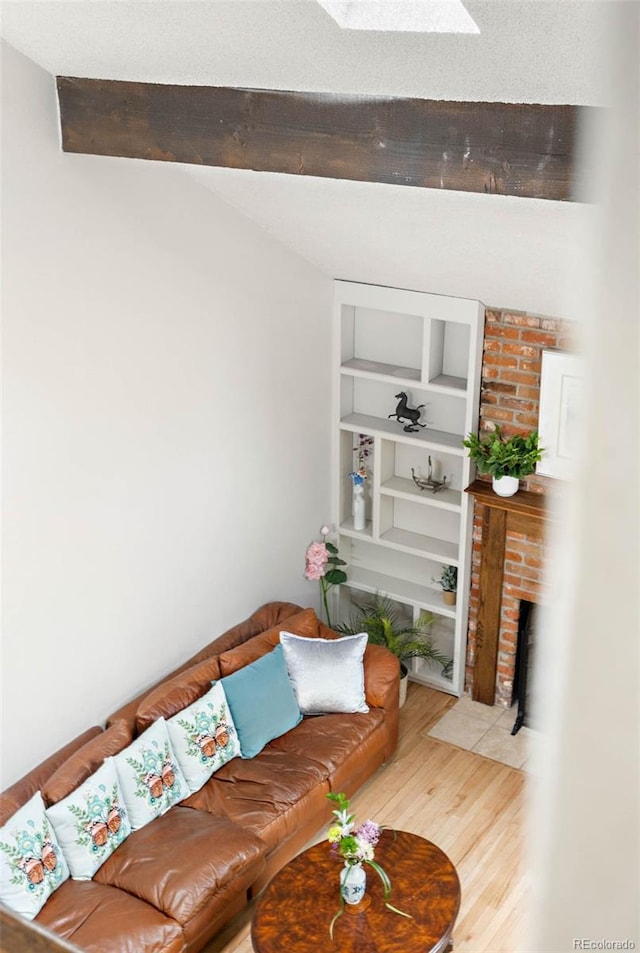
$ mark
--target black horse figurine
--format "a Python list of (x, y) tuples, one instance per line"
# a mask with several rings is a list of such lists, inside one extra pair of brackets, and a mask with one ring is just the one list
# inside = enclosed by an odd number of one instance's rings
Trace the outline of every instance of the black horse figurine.
[(420, 411), (426, 405), (422, 404), (415, 408), (409, 408), (407, 405), (407, 395), (404, 391), (394, 395), (400, 401), (397, 405), (395, 413), (389, 414), (388, 419), (394, 417), (399, 421), (406, 420), (410, 422), (402, 429), (406, 432), (417, 432), (418, 427), (424, 427), (427, 425), (420, 422)]

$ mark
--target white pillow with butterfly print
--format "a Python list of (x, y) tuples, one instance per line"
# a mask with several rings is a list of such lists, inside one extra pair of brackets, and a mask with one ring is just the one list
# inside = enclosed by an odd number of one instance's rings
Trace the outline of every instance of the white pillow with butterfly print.
[(69, 869), (51, 823), (46, 814), (42, 795), (38, 792), (14, 814), (0, 830), (0, 900), (17, 913), (30, 920), (36, 916), (51, 895), (69, 876)]
[(52, 824), (70, 870), (72, 879), (89, 881), (97, 870), (132, 831), (114, 764), (106, 761), (99, 769), (65, 798), (48, 808), (46, 813)]
[(156, 721), (133, 742), (115, 756), (105, 760), (114, 762), (132, 829), (140, 829), (157, 817), (165, 813), (175, 804), (189, 796), (190, 791), (172, 747), (164, 717)]
[(168, 720), (167, 725), (172, 745), (192, 794), (198, 791), (219, 767), (240, 754), (240, 744), (221, 682), (216, 682), (206, 694)]

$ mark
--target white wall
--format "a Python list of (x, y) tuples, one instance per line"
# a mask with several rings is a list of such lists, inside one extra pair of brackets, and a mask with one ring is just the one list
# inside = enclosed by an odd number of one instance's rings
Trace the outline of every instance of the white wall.
[(11, 48), (3, 46), (3, 335), (4, 339), (3, 510), (3, 787), (88, 725), (102, 722), (112, 709), (267, 600), (282, 598), (315, 605), (318, 588), (303, 579), (304, 549), (329, 517), (330, 280), (169, 165), (65, 155), (59, 151), (54, 79)]
[(605, 78), (611, 105), (584, 137), (584, 155), (597, 158), (600, 228), (579, 282), (568, 289), (585, 314), (586, 407), (582, 462), (567, 505), (557, 510), (555, 560), (551, 575), (552, 587), (563, 596), (560, 609), (549, 616), (537, 674), (544, 681), (546, 745), (537, 762), (540, 774), (532, 790), (531, 849), (534, 883), (529, 950), (533, 953), (640, 948), (640, 692), (639, 516), (640, 357), (638, 263), (640, 259), (639, 180), (640, 3), (609, 3), (607, 45), (610, 60)]

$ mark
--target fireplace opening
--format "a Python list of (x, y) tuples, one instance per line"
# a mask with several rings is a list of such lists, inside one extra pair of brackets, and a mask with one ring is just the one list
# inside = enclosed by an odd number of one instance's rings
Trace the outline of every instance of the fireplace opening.
[(531, 674), (533, 670), (535, 651), (535, 630), (537, 614), (537, 607), (535, 603), (524, 600), (520, 600), (513, 695), (512, 702), (517, 702), (517, 715), (511, 732), (514, 736), (523, 725), (527, 727), (531, 727), (531, 709), (532, 705)]

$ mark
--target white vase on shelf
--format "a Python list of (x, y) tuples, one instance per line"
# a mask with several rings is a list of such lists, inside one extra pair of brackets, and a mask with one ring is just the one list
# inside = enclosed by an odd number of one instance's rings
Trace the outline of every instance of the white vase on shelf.
[(364, 488), (362, 484), (354, 484), (352, 494), (352, 511), (354, 527), (355, 531), (361, 531), (365, 529), (366, 524)]

